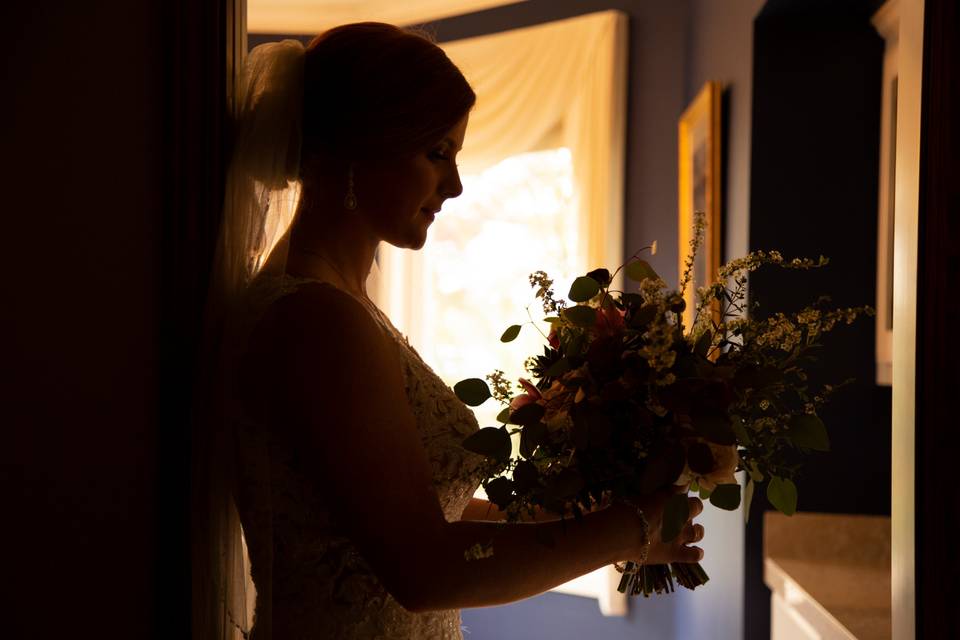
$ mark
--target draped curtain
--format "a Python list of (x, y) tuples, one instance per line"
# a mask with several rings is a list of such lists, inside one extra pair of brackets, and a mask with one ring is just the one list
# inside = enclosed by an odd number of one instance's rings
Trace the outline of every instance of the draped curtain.
[(617, 11), (607, 11), (536, 26), (441, 45), (474, 87), (479, 99), (470, 117), (465, 147), (459, 158), (462, 173), (476, 173), (512, 155), (530, 151), (559, 126), (563, 144), (571, 150), (578, 203), (580, 242), (589, 267), (606, 266), (614, 268), (623, 262), (623, 188), (626, 112), (627, 16)]

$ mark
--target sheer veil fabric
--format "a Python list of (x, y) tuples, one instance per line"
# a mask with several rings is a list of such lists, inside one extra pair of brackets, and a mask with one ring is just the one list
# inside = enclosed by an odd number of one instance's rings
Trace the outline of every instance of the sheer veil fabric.
[[(247, 57), (238, 83), (233, 154), (227, 175), (221, 225), (208, 303), (205, 353), (208, 369), (201, 377), (193, 447), (192, 506), (193, 568), (193, 638), (207, 640), (235, 640), (249, 637), (253, 624), (253, 607), (257, 602), (258, 640), (270, 640), (271, 595), (269, 578), (262, 581), (260, 594), (256, 594), (250, 580), (245, 543), (235, 500), (237, 446), (231, 413), (229, 374), (239, 355), (246, 329), (235, 312), (243, 305), (249, 287), (271, 256), (270, 269), (280, 275), (285, 269), (287, 248), (282, 239), (296, 212), (300, 190), (298, 179), (301, 147), (304, 46), (299, 41), (289, 40), (257, 46)], [(259, 573), (269, 577), (271, 558), (258, 558)], [(269, 539), (271, 531), (259, 531), (260, 539)], [(244, 473), (256, 472), (257, 465), (244, 469)]]

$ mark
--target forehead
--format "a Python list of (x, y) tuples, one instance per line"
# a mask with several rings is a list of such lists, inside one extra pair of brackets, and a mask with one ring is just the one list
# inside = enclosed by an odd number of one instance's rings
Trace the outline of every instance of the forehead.
[(458, 149), (462, 147), (465, 136), (466, 129), (469, 117), (468, 113), (444, 135), (443, 140), (448, 143), (453, 145)]

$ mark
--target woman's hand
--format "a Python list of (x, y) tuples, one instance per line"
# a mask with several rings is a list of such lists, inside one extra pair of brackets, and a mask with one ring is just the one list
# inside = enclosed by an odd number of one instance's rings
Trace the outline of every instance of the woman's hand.
[[(675, 487), (659, 491), (651, 495), (634, 501), (642, 511), (649, 527), (648, 533), (649, 541), (645, 564), (692, 563), (700, 561), (703, 557), (703, 549), (689, 545), (704, 539), (704, 527), (691, 521), (704, 510), (702, 501), (696, 497), (688, 497), (689, 505), (689, 517), (679, 535), (671, 541), (666, 542), (661, 539), (662, 524), (664, 508), (668, 499), (679, 491), (685, 492), (686, 488)], [(624, 560), (636, 559), (643, 556), (643, 543), (641, 534), (638, 530), (636, 554), (634, 558), (625, 558)], [(619, 505), (626, 509), (633, 509), (626, 505)]]

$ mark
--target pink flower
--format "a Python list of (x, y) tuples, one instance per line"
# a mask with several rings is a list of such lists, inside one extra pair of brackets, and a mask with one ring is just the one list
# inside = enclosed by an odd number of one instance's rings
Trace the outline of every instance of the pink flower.
[(541, 400), (542, 396), (540, 392), (533, 383), (521, 377), (518, 381), (526, 392), (513, 398), (509, 404), (511, 411), (516, 411), (521, 407), (531, 403), (537, 402)]

